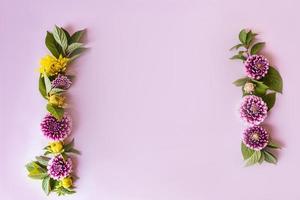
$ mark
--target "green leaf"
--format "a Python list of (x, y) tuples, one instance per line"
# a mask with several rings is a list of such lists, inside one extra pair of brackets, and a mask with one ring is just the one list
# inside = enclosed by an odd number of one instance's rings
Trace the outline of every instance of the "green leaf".
[(240, 49), (238, 48), (245, 46), (242, 44), (238, 44), (230, 48), (230, 50), (235, 50)]
[(282, 93), (283, 84), (281, 75), (279, 73), (274, 67), (270, 66), (268, 72), (266, 76), (259, 81), (261, 81), (266, 85), (270, 88), (269, 89), (277, 92)]
[(265, 159), (264, 153), (261, 153), (261, 156), (258, 162), (259, 164), (263, 164), (262, 163)]
[(239, 35), (239, 39), (242, 44), (246, 44), (247, 33), (248, 32), (244, 29), (240, 31)]
[(233, 84), (239, 87), (245, 85), (245, 83), (250, 79), (247, 77), (243, 78), (241, 78), (233, 82)]
[(277, 163), (277, 159), (276, 156), (275, 156), (271, 153), (265, 150), (263, 150), (264, 155), (265, 157), (265, 161), (270, 163), (275, 164)]
[(47, 34), (45, 39), (45, 43), (47, 47), (54, 57), (55, 56), (57, 59), (59, 56), (62, 52), (62, 50), (58, 43), (55, 40), (53, 34), (47, 31)]
[(47, 93), (45, 84), (44, 80), (44, 76), (43, 78), (41, 73), (39, 79), (39, 88), (40, 94), (41, 94), (43, 98), (47, 99)]
[(252, 32), (251, 30), (247, 33), (246, 42), (246, 46), (249, 47), (249, 46), (252, 42), (253, 40), (254, 42), (255, 37), (257, 34)]
[(270, 140), (267, 146), (267, 147), (276, 149), (280, 149), (281, 148), (279, 144), (272, 140), (271, 141)]
[(46, 73), (43, 74), (44, 78), (44, 79), (46, 90), (47, 96), (48, 94), (51, 90), (51, 86), (52, 88), (51, 83), (51, 82), (47, 75), (46, 74)]
[(45, 166), (47, 166), (50, 159), (51, 158), (49, 158), (45, 156), (36, 156), (36, 160), (41, 164)]
[(77, 154), (79, 155), (82, 153), (80, 151), (74, 148), (72, 148), (69, 150), (65, 152)]
[(263, 48), (265, 44), (265, 42), (259, 42), (261, 43), (257, 43), (253, 45), (250, 51), (251, 55), (257, 54), (260, 50), (261, 52), (262, 47)]
[(67, 50), (67, 54), (70, 54), (77, 49), (82, 48), (83, 47), (83, 43), (72, 43), (72, 44), (68, 46)]
[(68, 151), (74, 147), (74, 138), (73, 138), (70, 143), (69, 143), (65, 145), (64, 146), (64, 150), (67, 151)]
[(59, 88), (52, 88), (50, 92), (51, 96), (53, 94), (59, 94), (65, 92), (66, 90)]
[(33, 161), (29, 163), (26, 166), (27, 169), (29, 173), (28, 175), (30, 178), (37, 179), (42, 179), (48, 175), (47, 172), (47, 170), (39, 165), (37, 162)]
[(250, 166), (255, 164), (258, 163), (261, 157), (261, 151), (254, 151), (254, 152), (251, 156), (247, 161), (246, 166)]
[(87, 48), (83, 47), (79, 48), (78, 48), (72, 52), (69, 56), (71, 61), (72, 61), (79, 57), (81, 53), (85, 51)]
[(64, 114), (64, 109), (62, 108), (60, 108), (50, 104), (47, 104), (47, 109), (57, 120), (61, 120)]
[(241, 149), (244, 160), (246, 160), (250, 158), (253, 154), (255, 151), (247, 147), (246, 146), (242, 141), (241, 143)]
[(262, 82), (254, 80), (251, 81), (255, 84), (255, 89), (254, 94), (261, 97), (265, 95), (267, 90), (270, 88)]
[(72, 194), (76, 193), (76, 191), (64, 188), (60, 189), (62, 190), (64, 194)]
[(53, 31), (53, 35), (55, 40), (62, 48), (62, 51), (65, 55), (66, 50), (68, 46), (68, 42), (67, 37), (65, 33), (62, 29), (57, 26), (55, 26)]
[(276, 100), (276, 93), (270, 93), (262, 97), (263, 101), (267, 104), (268, 110), (269, 112), (274, 105)]
[(235, 60), (233, 59), (237, 59), (245, 61), (247, 59), (242, 55), (239, 54), (235, 55), (229, 59)]
[(62, 27), (61, 26), (61, 30), (63, 30), (66, 36), (68, 43), (69, 45), (71, 41), (71, 39), (70, 41), (71, 37), (67, 30), (66, 30)]
[(86, 31), (86, 29), (84, 29), (79, 31), (78, 31), (74, 33), (71, 37), (70, 42), (71, 43), (79, 42), (81, 38), (82, 38)]
[(42, 182), (42, 188), (44, 192), (45, 192), (48, 196), (51, 190), (50, 181), (50, 177), (48, 176), (44, 178)]

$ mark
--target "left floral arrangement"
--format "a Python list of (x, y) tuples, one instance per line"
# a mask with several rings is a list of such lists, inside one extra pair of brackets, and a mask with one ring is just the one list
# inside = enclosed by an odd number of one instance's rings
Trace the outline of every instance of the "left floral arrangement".
[(41, 95), (47, 102), (46, 108), (48, 112), (40, 124), (43, 135), (50, 141), (48, 145), (43, 148), (44, 153), (26, 165), (27, 171), (30, 178), (42, 180), (42, 188), (48, 196), (51, 192), (55, 192), (59, 195), (71, 194), (75, 193), (75, 187), (73, 183), (77, 178), (73, 170), (72, 157), (75, 154), (81, 154), (78, 150), (74, 148), (74, 137), (71, 141), (69, 138), (72, 130), (72, 120), (70, 114), (66, 112), (67, 107), (66, 98), (66, 92), (71, 87), (74, 76), (68, 74), (68, 68), (74, 59), (75, 59), (86, 49), (81, 41), (84, 34), (85, 34), (85, 30), (78, 31), (71, 35), (63, 28), (55, 26), (52, 32), (47, 32), (45, 43), (52, 55), (47, 55), (41, 59), (40, 66), (38, 70), (40, 74), (39, 79), (39, 90)]

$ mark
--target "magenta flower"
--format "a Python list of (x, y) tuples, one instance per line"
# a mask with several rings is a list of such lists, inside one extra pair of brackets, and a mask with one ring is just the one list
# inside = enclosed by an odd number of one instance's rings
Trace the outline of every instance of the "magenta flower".
[(269, 141), (269, 135), (268, 133), (263, 127), (259, 126), (254, 126), (247, 128), (243, 133), (243, 143), (249, 148), (257, 151), (262, 149), (266, 147)]
[(41, 123), (41, 129), (44, 135), (51, 140), (58, 141), (64, 140), (67, 136), (71, 133), (72, 123), (70, 116), (66, 114), (63, 117), (60, 121), (58, 120), (49, 113), (44, 117), (44, 118)]
[(264, 56), (260, 55), (250, 55), (245, 62), (245, 68), (247, 76), (253, 79), (254, 79), (258, 80), (262, 78), (268, 73), (269, 67), (269, 63), (267, 59)]
[(64, 178), (68, 176), (69, 176), (72, 171), (72, 162), (70, 158), (69, 158), (66, 160), (64, 159), (62, 155), (58, 155), (54, 157), (49, 161), (49, 162), (47, 167), (49, 176), (54, 179), (57, 180), (63, 179)]
[(66, 90), (67, 89), (71, 86), (72, 83), (70, 79), (66, 76), (60, 74), (51, 82), (52, 88), (58, 88)]
[(267, 113), (268, 109), (267, 104), (261, 99), (263, 98), (253, 95), (248, 95), (243, 98), (243, 101), (240, 107), (240, 115), (242, 119), (246, 122), (251, 125), (257, 125), (264, 121), (264, 120), (267, 116)]

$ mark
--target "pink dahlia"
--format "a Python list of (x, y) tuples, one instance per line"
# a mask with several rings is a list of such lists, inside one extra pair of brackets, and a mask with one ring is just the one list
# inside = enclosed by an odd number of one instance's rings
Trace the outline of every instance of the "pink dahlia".
[(57, 180), (63, 179), (64, 178), (68, 176), (69, 176), (72, 171), (72, 162), (70, 158), (69, 158), (65, 160), (62, 155), (58, 155), (54, 157), (49, 161), (49, 162), (47, 167), (49, 176), (54, 179)]
[(262, 149), (266, 147), (269, 141), (269, 135), (268, 133), (263, 127), (259, 126), (254, 126), (247, 128), (243, 133), (243, 143), (249, 148), (257, 151)]
[(240, 107), (240, 115), (242, 119), (246, 122), (251, 125), (257, 125), (264, 121), (264, 120), (267, 116), (267, 113), (268, 109), (267, 104), (261, 99), (263, 98), (253, 95), (249, 95), (244, 97), (242, 103)]
[(58, 120), (53, 116), (49, 113), (44, 117), (44, 118), (41, 123), (41, 129), (44, 135), (51, 140), (58, 141), (63, 140), (71, 133), (72, 123), (70, 116), (66, 114), (63, 117), (60, 121)]
[(247, 76), (253, 79), (254, 79), (258, 80), (262, 78), (268, 73), (269, 67), (269, 63), (267, 59), (264, 56), (260, 55), (250, 55), (245, 62), (245, 68)]

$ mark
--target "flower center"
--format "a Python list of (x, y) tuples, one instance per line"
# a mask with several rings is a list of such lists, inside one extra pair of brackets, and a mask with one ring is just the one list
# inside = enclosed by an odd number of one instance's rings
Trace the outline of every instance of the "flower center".
[(264, 65), (261, 63), (257, 63), (257, 65), (256, 65), (258, 69), (261, 69), (259, 70), (263, 69)]
[(257, 113), (258, 111), (258, 107), (255, 105), (253, 105), (250, 109), (253, 113)]
[(258, 141), (260, 138), (258, 133), (254, 132), (251, 137), (252, 140)]

